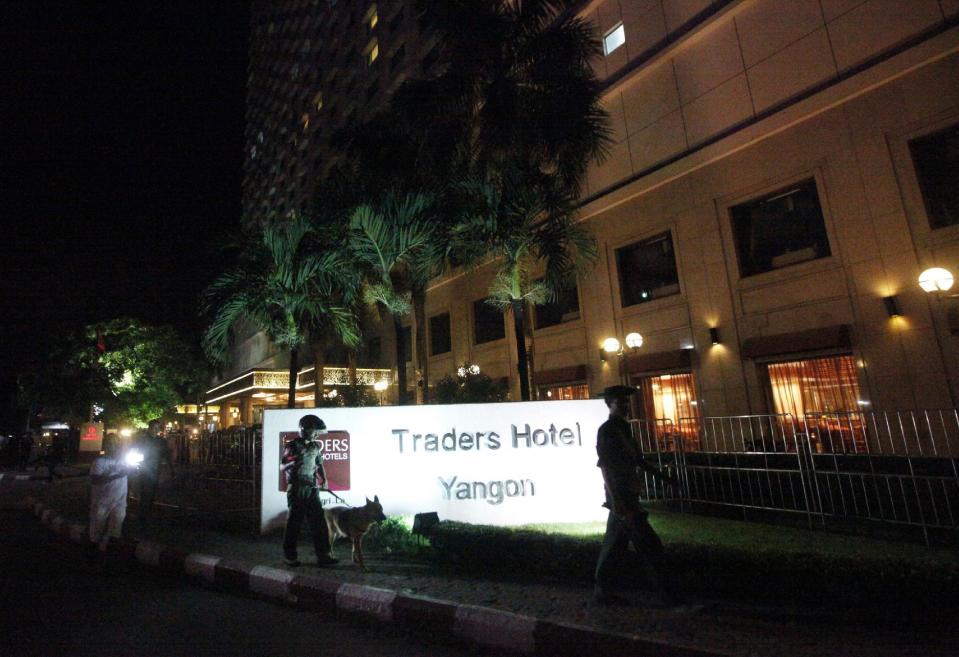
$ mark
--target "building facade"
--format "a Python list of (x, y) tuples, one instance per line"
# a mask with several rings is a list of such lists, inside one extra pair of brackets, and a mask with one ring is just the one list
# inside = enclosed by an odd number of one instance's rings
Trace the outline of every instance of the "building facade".
[[(578, 7), (603, 41), (603, 53), (594, 61), (615, 138), (609, 158), (590, 167), (580, 215), (599, 241), (600, 259), (569, 296), (535, 311), (531, 345), (535, 390), (540, 399), (580, 398), (623, 380), (641, 387), (643, 416), (679, 422), (683, 417), (784, 413), (799, 415), (868, 409), (953, 408), (959, 389), (959, 299), (922, 291), (918, 274), (933, 266), (959, 272), (959, 1), (936, 0), (594, 0)], [(481, 271), (452, 273), (432, 285), (428, 294), (428, 343), (431, 381), (473, 362), (493, 378), (506, 377), (517, 399), (516, 346), (506, 319), (484, 303), (491, 274)], [(274, 32), (265, 50), (260, 12), (254, 26), (248, 166), (244, 211), (288, 210), (306, 197), (308, 176), (323, 174), (323, 158), (287, 165), (258, 148), (262, 126), (275, 122), (271, 138), (291, 138), (315, 87), (291, 85), (281, 96), (258, 76), (278, 50), (301, 51)], [(331, 13), (344, 4), (358, 20), (387, 4), (288, 2)], [(369, 349), (393, 354), (389, 332), (367, 338)], [(387, 97), (391, 82), (382, 82), (371, 102)], [(334, 96), (339, 116), (340, 95), (323, 90), (323, 109)], [(624, 346), (606, 353), (601, 347), (611, 337)], [(643, 336), (639, 348), (624, 344), (632, 332)], [(325, 131), (310, 118), (310, 138)], [(398, 48), (384, 39), (382, 52)]]

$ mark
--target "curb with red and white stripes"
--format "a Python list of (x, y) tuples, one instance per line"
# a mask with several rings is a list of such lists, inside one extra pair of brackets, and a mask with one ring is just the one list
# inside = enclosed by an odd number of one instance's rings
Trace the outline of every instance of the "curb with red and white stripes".
[[(451, 602), (364, 585), (339, 582), (329, 579), (212, 555), (190, 553), (157, 543), (143, 540), (123, 540), (110, 544), (114, 555), (167, 573), (201, 580), (231, 592), (249, 593), (307, 607), (318, 611), (397, 624), (444, 634), (492, 649), (527, 655), (554, 656), (597, 654), (625, 657), (715, 657), (724, 654), (655, 641), (628, 634), (601, 632), (584, 626), (540, 619), (491, 608)], [(27, 504), (43, 524), (62, 537), (81, 544), (89, 544), (87, 524), (70, 521), (40, 501), (30, 498)]]

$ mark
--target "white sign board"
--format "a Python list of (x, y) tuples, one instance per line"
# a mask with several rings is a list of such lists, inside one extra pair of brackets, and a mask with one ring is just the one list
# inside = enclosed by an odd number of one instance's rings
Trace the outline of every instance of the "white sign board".
[[(603, 400), (389, 407), (266, 410), (263, 429), (262, 532), (283, 526), (287, 510), (284, 480), (280, 477), (281, 442), (295, 437), (300, 418), (310, 413), (322, 417), (329, 431), (323, 438), (325, 465), (332, 489), (351, 505), (359, 506), (377, 494), (387, 515), (409, 515), (436, 510), (441, 519), (495, 525), (605, 520), (603, 485), (595, 450), (597, 429), (609, 416)], [(324, 494), (325, 506), (330, 506), (331, 496)]]
[(102, 422), (81, 424), (80, 433), (79, 452), (94, 452), (98, 453), (102, 448), (102, 443), (104, 432), (104, 426)]

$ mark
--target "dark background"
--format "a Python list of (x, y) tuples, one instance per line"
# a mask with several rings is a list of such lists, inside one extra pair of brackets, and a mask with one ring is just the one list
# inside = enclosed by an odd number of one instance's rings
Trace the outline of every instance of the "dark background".
[(129, 315), (153, 323), (168, 323), (195, 335), (201, 326), (197, 313), (198, 294), (229, 262), (224, 246), (235, 237), (239, 226), (249, 10), (245, 0), (87, 1), (0, 0), (0, 217), (2, 221), (0, 295), (0, 413), (6, 414), (16, 374), (47, 349), (52, 337), (94, 321)]

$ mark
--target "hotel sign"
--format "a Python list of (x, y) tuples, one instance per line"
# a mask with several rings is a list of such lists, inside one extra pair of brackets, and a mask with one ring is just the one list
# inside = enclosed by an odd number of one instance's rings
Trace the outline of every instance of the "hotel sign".
[[(378, 495), (387, 515), (409, 515), (436, 510), (442, 519), (497, 525), (511, 525), (542, 522), (573, 522), (605, 519), (603, 482), (596, 464), (595, 440), (598, 427), (609, 415), (601, 400), (570, 401), (389, 407), (266, 410), (264, 421), (264, 449), (261, 528), (264, 532), (283, 525), (286, 512), (285, 484), (280, 473), (281, 442), (295, 437), (300, 417), (309, 414), (319, 415), (330, 429), (323, 437), (325, 464), (333, 491), (352, 505), (362, 505), (367, 497)], [(326, 505), (341, 504), (324, 493)]]

